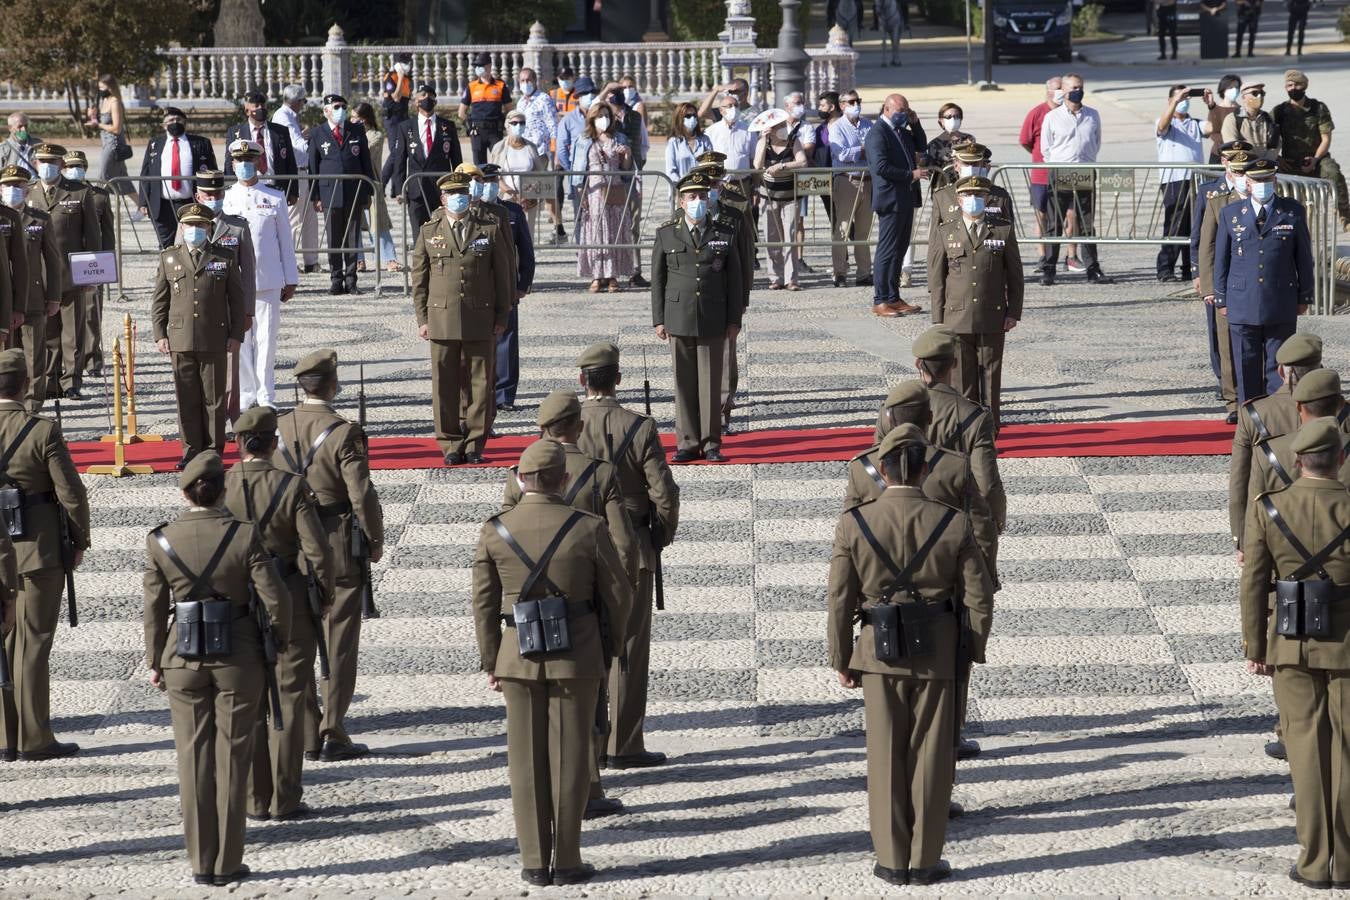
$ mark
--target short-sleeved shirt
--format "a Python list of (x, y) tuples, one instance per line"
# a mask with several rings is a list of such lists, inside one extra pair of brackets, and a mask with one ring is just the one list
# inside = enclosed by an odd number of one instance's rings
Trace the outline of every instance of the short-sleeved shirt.
[(723, 120), (719, 120), (707, 128), (704, 133), (711, 143), (713, 149), (726, 155), (725, 168), (730, 172), (752, 169), (752, 164), (756, 135), (750, 132), (744, 121), (738, 121), (734, 126), (730, 126)]
[[(1019, 135), (1019, 144), (1031, 144), (1031, 162), (1045, 162), (1041, 142), (1043, 123), (1047, 114), (1056, 108), (1047, 102), (1042, 102), (1027, 113)], [(1031, 184), (1049, 184), (1049, 169), (1033, 169), (1031, 173)]]
[(501, 78), (495, 78), (487, 82), (474, 78), (467, 85), (461, 96), (461, 104), (469, 107), (468, 122), (479, 122), (495, 120), (500, 121), (504, 116), (504, 106), (512, 100), (509, 88)]
[[(1159, 163), (1175, 162), (1196, 163), (1204, 162), (1204, 140), (1201, 121), (1193, 118), (1178, 119), (1174, 117), (1165, 133), (1156, 137), (1158, 158)], [(1164, 184), (1191, 179), (1191, 171), (1186, 169), (1163, 169), (1160, 175), (1160, 183)]]
[(1332, 132), (1334, 126), (1329, 108), (1325, 103), (1314, 99), (1305, 99), (1305, 106), (1299, 107), (1289, 101), (1281, 102), (1272, 110), (1272, 118), (1281, 136), (1281, 158), (1299, 162), (1304, 158), (1315, 154), (1322, 135)]

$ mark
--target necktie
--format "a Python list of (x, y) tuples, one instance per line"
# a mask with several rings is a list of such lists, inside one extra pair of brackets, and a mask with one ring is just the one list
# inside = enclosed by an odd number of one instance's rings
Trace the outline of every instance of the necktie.
[(176, 193), (182, 191), (182, 182), (177, 176), (182, 175), (180, 152), (180, 148), (179, 139), (170, 137), (172, 141), (171, 162), (171, 175), (175, 176), (170, 183), (172, 190)]
[(201, 257), (202, 251), (198, 249), (190, 250), (191, 260), (195, 268), (199, 264)]
[(1257, 229), (1263, 229), (1266, 221), (1266, 207), (1262, 204), (1258, 209), (1256, 219)]
[(341, 147), (343, 143), (341, 128), (339, 127), (334, 127), (333, 132), (335, 140), (338, 146)]
[(259, 173), (265, 174), (268, 169), (266, 147), (263, 134), (263, 129), (260, 125), (255, 132), (255, 140), (264, 151), (259, 155), (257, 163), (257, 169)]
[(432, 137), (431, 120), (429, 117), (426, 121), (424, 133), (424, 139), (426, 156), (429, 158), (432, 152)]
[(453, 223), (452, 230), (457, 249), (461, 251), (464, 249), (463, 220), (458, 220)]

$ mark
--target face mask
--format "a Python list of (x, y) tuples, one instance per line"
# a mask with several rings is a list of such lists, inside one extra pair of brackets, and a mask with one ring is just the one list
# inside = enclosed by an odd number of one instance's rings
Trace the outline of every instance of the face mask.
[(738, 114), (738, 110), (734, 107), (724, 107), (721, 111), (722, 116), (725, 121), (729, 123), (734, 122)]
[(468, 210), (470, 203), (470, 199), (467, 194), (460, 193), (456, 194), (443, 196), (443, 202), (448, 211), (457, 215), (461, 215)]
[(420, 110), (429, 114), (434, 112), (437, 104), (435, 98), (425, 98), (418, 101), (417, 105)]
[(1252, 181), (1250, 184), (1250, 196), (1259, 203), (1263, 204), (1269, 201), (1275, 194), (1275, 185), (1274, 181)]
[(1293, 101), (1300, 102), (1306, 98), (1306, 90), (1302, 89), (1292, 89), (1287, 91), (1288, 97)]
[(1231, 181), (1233, 189), (1243, 196), (1247, 195), (1249, 186), (1246, 176), (1241, 174), (1231, 175)]
[(484, 183), (479, 181), (471, 181), (469, 187), (469, 194), (470, 198), (475, 200), (482, 199)]
[(568, 79), (560, 79), (559, 84), (560, 88), (564, 91), (571, 91), (573, 84), (572, 80)]
[(631, 106), (637, 102), (638, 98), (638, 93), (635, 87), (626, 87), (623, 91), (623, 96), (625, 103)]
[(789, 116), (795, 120), (801, 120), (805, 114), (805, 109), (803, 105), (799, 104), (793, 104), (788, 109)]
[(783, 141), (787, 139), (790, 130), (785, 126), (779, 126), (774, 131), (774, 137), (778, 140)]
[(396, 63), (394, 67), (395, 71), (401, 75), (406, 75), (409, 70), (408, 64), (400, 62), (401, 63)]
[(203, 245), (206, 241), (207, 237), (207, 233), (205, 228), (200, 226), (184, 226), (182, 230), (182, 236), (185, 243), (190, 247), (197, 248)]
[(16, 209), (22, 206), (25, 200), (24, 191), (23, 187), (13, 186), (4, 186), (0, 191), (0, 202), (9, 207)]
[(72, 167), (64, 170), (64, 176), (73, 181), (82, 182), (86, 176), (86, 169), (82, 167)]
[(708, 191), (708, 199), (710, 203), (715, 206), (720, 200), (720, 188), (713, 188)]
[(1084, 90), (1080, 88), (1069, 91), (1066, 98), (1071, 102), (1080, 105), (1084, 97)]
[(181, 137), (185, 134), (186, 128), (185, 124), (180, 122), (176, 122), (167, 125), (166, 130), (169, 135), (175, 138)]
[(349, 114), (348, 111), (345, 107), (339, 107), (331, 110), (331, 118), (334, 123), (340, 125), (346, 122)]
[(610, 124), (610, 120), (608, 116), (599, 116), (595, 118), (594, 123), (597, 134), (607, 132)]
[(243, 161), (236, 164), (235, 168), (237, 176), (241, 179), (247, 181), (251, 180), (257, 176), (257, 168), (254, 162)]
[(521, 137), (523, 134), (524, 127), (523, 123), (516, 122), (507, 124), (508, 132), (512, 137)]
[(696, 222), (702, 221), (707, 214), (707, 201), (703, 199), (697, 199), (688, 202), (685, 208), (687, 216), (692, 220)]
[(483, 184), (480, 198), (486, 202), (496, 202), (500, 192), (500, 186), (498, 182), (488, 182)]
[(39, 177), (46, 182), (54, 182), (61, 176), (61, 168), (58, 164), (44, 163), (40, 163), (37, 167)]
[(98, 89), (98, 95), (102, 100), (111, 96), (111, 91), (105, 88)]
[(260, 123), (264, 122), (267, 117), (267, 111), (263, 108), (258, 108), (253, 110), (249, 114), (249, 118), (254, 121)]
[(942, 126), (946, 132), (953, 133), (959, 130), (962, 120), (960, 117), (949, 117), (941, 120)]
[(1187, 115), (1189, 111), (1189, 98), (1181, 101), (1177, 104), (1175, 109), (1176, 113), (1183, 115)]
[(964, 213), (973, 217), (981, 215), (985, 211), (986, 199), (983, 197), (975, 195), (963, 195), (960, 199), (960, 204)]
[(521, 83), (520, 84), (520, 90), (523, 95), (527, 97), (533, 95), (536, 89), (536, 84), (532, 81), (526, 81)]
[(1264, 97), (1260, 96), (1249, 95), (1245, 99), (1245, 103), (1248, 109), (1253, 112), (1261, 110), (1264, 104)]
[(578, 100), (578, 105), (581, 110), (587, 110), (594, 100), (594, 95), (590, 94), (586, 94), (581, 96)]
[(29, 136), (27, 129), (22, 127), (15, 130), (13, 134), (15, 138), (19, 143), (23, 143), (27, 141)]
[(904, 127), (908, 120), (908, 114), (904, 111), (896, 111), (891, 115), (890, 120), (894, 128), (898, 130)]
[(223, 198), (209, 198), (198, 201), (203, 205), (210, 209), (214, 212), (219, 213), (223, 206)]
[(845, 116), (849, 119), (855, 121), (859, 119), (861, 115), (861, 109), (860, 105), (855, 104), (853, 105), (849, 105), (844, 107)]
[(475, 66), (473, 70), (476, 77), (482, 79), (487, 69), (483, 66)]
[(687, 131), (692, 132), (697, 128), (699, 121), (696, 116), (686, 116), (683, 120), (683, 125)]
[(1224, 100), (1230, 103), (1235, 103), (1238, 99), (1240, 95), (1240, 87), (1234, 86), (1225, 91), (1223, 95)]

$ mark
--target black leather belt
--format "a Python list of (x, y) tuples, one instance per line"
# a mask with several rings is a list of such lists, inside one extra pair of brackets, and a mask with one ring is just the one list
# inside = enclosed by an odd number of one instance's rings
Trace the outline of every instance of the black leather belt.
[[(934, 606), (947, 611), (956, 612), (955, 602), (950, 598), (946, 598), (939, 600), (930, 600), (923, 597), (922, 602), (927, 606)], [(865, 623), (870, 622), (870, 614), (873, 608), (864, 608), (860, 610), (860, 620)]]
[(348, 500), (337, 503), (320, 505), (317, 509), (318, 514), (322, 517), (332, 518), (350, 513), (352, 510), (351, 502)]
[[(567, 603), (567, 618), (569, 622), (594, 613), (594, 606), (592, 601), (579, 601), (569, 599)], [(514, 617), (510, 615), (502, 615), (501, 619), (507, 627), (515, 627)]]
[(34, 494), (26, 494), (24, 502), (25, 508), (51, 504), (57, 504), (59, 501), (55, 492), (50, 491)]

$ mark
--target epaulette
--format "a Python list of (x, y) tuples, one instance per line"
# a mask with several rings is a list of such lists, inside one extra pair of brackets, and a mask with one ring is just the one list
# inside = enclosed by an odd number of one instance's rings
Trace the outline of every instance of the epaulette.
[(152, 534), (161, 530), (169, 524), (170, 524), (169, 520), (165, 520), (152, 528), (149, 533)]
[(676, 215), (671, 219), (663, 223), (660, 227), (669, 227), (677, 225), (683, 216), (683, 212)]
[(850, 510), (857, 509), (876, 503), (879, 497), (874, 497), (862, 501), (846, 509)]

